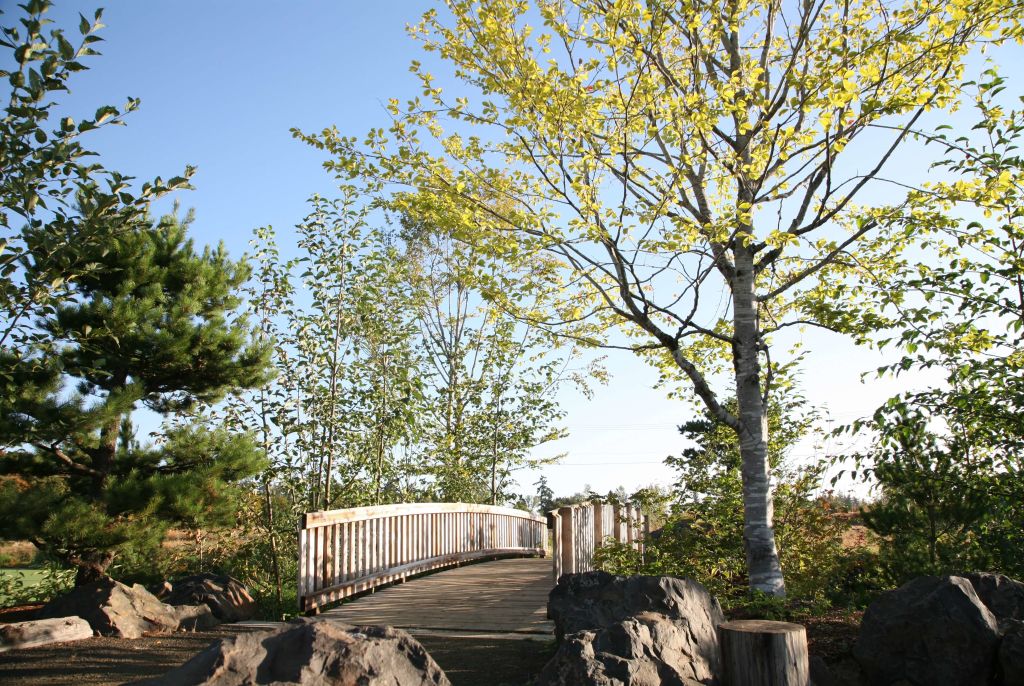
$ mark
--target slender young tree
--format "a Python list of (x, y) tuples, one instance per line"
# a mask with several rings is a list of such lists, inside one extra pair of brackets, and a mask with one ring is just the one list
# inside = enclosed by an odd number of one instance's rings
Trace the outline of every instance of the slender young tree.
[[(506, 266), (486, 253), (453, 239), (437, 228), (405, 219), (402, 236), (415, 288), (420, 292), (416, 317), (425, 358), (422, 367), (428, 401), (423, 406), (421, 443), (436, 496), (443, 500), (488, 501), (494, 504), (506, 498), (510, 470), (541, 463), (528, 457), (531, 448), (564, 435), (556, 426), (562, 415), (554, 395), (568, 382), (587, 392), (588, 377), (600, 377), (600, 368), (593, 365), (584, 374), (570, 366), (579, 351), (573, 346), (562, 345), (537, 327), (519, 324), (491, 298), (485, 297), (482, 282), (476, 275), (485, 263), (488, 278), (499, 279)], [(508, 285), (535, 302), (544, 297), (541, 292), (528, 293), (521, 285)]]
[(274, 387), (262, 392), (239, 417), (266, 414), (268, 433), (280, 441), (279, 462), (294, 508), (303, 511), (386, 502), (398, 497), (396, 458), (414, 442), (420, 395), (420, 373), (415, 334), (415, 288), (408, 274), (407, 262), (390, 234), (368, 225), (369, 209), (361, 204), (353, 189), (342, 188), (341, 197), (330, 200), (314, 195), (310, 214), (296, 226), (299, 256), (281, 265), (272, 229), (260, 229), (254, 242), (259, 260), (255, 286), (250, 288), (250, 304), (274, 346), (274, 361), (280, 372)]
[[(976, 42), (1005, 28), (1019, 32), (1017, 3), (1005, 0), (957, 0), (953, 3), (808, 0), (788, 4), (777, 0), (644, 0), (484, 0), (447, 0), (447, 16), (431, 9), (410, 32), (451, 66), (464, 90), (451, 99), (417, 61), (411, 66), (422, 82), (422, 97), (390, 103), (391, 125), (359, 140), (332, 129), (300, 137), (332, 155), (326, 166), (345, 178), (359, 178), (398, 210), (450, 228), (453, 234), (510, 260), (549, 252), (561, 261), (549, 280), (562, 283), (562, 304), (546, 313), (522, 311), (522, 318), (590, 341), (644, 351), (669, 376), (681, 377), (713, 416), (738, 435), (742, 459), (744, 537), (750, 588), (782, 596), (786, 591), (775, 540), (767, 452), (767, 407), (774, 371), (770, 337), (782, 328), (807, 324), (849, 331), (871, 327), (876, 312), (848, 310), (832, 318), (813, 307), (840, 285), (856, 281), (867, 267), (883, 280), (892, 262), (864, 264), (857, 254), (874, 241), (897, 249), (906, 237), (879, 226), (887, 211), (855, 209), (854, 203), (902, 146), (925, 111), (954, 103), (965, 57)], [(738, 398), (736, 412), (728, 410), (714, 389), (720, 383)], [(606, 332), (617, 326), (632, 342)], [(854, 164), (843, 163), (853, 149), (860, 155)]]
[[(186, 236), (186, 223), (170, 215), (153, 224), (136, 224), (131, 231), (111, 231), (105, 246), (85, 242), (80, 260), (95, 265), (70, 284), (72, 296), (37, 324), (56, 352), (52, 374), (14, 403), (3, 403), (2, 439), (8, 448), (0, 457), (0, 471), (19, 477), (2, 483), (2, 536), (27, 539), (78, 568), (78, 584), (102, 578), (122, 546), (155, 544), (169, 524), (222, 522), (234, 513), (223, 505), (235, 482), (259, 472), (264, 458), (249, 437), (185, 424), (172, 429), (155, 445), (140, 446), (125, 434), (132, 412), (141, 407), (171, 417), (200, 403), (215, 403), (228, 393), (267, 382), (268, 349), (250, 341), (246, 320), (230, 318), (240, 303), (235, 291), (250, 273), (244, 263), (232, 263), (223, 247), (198, 254)], [(27, 358), (30, 362), (46, 353), (42, 350)]]

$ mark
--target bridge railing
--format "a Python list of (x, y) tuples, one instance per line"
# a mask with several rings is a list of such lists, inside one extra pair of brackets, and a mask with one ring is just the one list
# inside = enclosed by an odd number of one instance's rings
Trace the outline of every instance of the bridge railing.
[(471, 560), (503, 555), (545, 555), (547, 519), (519, 510), (494, 506), (458, 503), (417, 503), (364, 507), (308, 513), (303, 516), (299, 529), (298, 595), (301, 612), (315, 612), (325, 605), (369, 589), (414, 575)]
[(637, 507), (629, 504), (617, 505), (601, 503), (585, 503), (560, 508), (549, 513), (553, 535), (553, 549), (554, 577), (556, 581), (562, 574), (586, 572), (594, 569), (593, 560), (596, 549), (609, 538), (621, 543), (625, 543), (643, 551), (643, 539), (649, 532), (650, 523), (648, 516)]

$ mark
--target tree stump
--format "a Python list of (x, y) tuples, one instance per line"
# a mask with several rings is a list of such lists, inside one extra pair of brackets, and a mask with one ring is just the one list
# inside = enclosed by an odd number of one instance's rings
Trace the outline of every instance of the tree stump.
[(809, 686), (809, 672), (806, 633), (804, 626), (792, 623), (762, 620), (738, 620), (722, 623), (718, 628), (722, 659), (724, 686)]

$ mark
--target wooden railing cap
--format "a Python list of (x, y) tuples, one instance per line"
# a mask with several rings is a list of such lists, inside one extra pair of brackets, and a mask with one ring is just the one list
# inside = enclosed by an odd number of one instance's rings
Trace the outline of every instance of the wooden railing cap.
[(306, 513), (301, 520), (301, 528), (306, 529), (340, 523), (395, 516), (426, 514), (468, 513), (504, 515), (546, 524), (546, 518), (523, 510), (497, 506), (468, 503), (401, 503), (388, 505), (370, 506)]

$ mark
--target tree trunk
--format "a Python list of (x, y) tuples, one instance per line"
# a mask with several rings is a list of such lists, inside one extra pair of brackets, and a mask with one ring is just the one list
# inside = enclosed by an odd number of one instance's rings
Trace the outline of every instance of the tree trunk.
[(107, 476), (113, 468), (116, 457), (121, 425), (122, 415), (117, 415), (101, 428), (98, 446), (92, 453), (93, 462), (92, 467), (96, 473), (92, 478), (92, 496), (101, 501)]
[(329, 392), (329, 411), (327, 428), (326, 447), (327, 453), (324, 490), (324, 509), (329, 509), (331, 501), (331, 485), (333, 469), (335, 432), (336, 426), (336, 410), (338, 390), (338, 350), (341, 338), (342, 320), (341, 312), (345, 293), (347, 258), (347, 240), (343, 240), (341, 253), (342, 260), (339, 289), (334, 315), (335, 321), (335, 326), (332, 345)]
[(114, 551), (104, 551), (74, 560), (77, 567), (75, 582), (75, 586), (80, 586), (84, 585), (107, 578), (106, 571), (112, 563), (115, 557)]
[(750, 588), (778, 596), (785, 596), (784, 581), (775, 540), (773, 524), (773, 500), (771, 488), (767, 446), (768, 440), (767, 411), (762, 394), (759, 358), (760, 337), (757, 305), (754, 287), (753, 254), (747, 248), (737, 247), (735, 252), (736, 260), (733, 284), (734, 330), (734, 366), (737, 396), (744, 511), (744, 540)]
[(501, 415), (501, 399), (499, 395), (498, 404), (498, 412), (494, 418), (494, 422), (492, 440), (492, 445), (490, 485), (490, 505), (496, 505), (497, 488), (496, 469), (498, 458), (498, 425)]
[(383, 355), (381, 402), (380, 413), (378, 419), (378, 442), (376, 460), (375, 504), (381, 505), (382, 485), (383, 460), (385, 448), (385, 437), (387, 409), (387, 386), (388, 360), (387, 355)]
[(275, 597), (279, 608), (283, 606), (282, 596), (283, 592), (283, 585), (280, 567), (279, 552), (274, 517), (274, 510), (269, 478), (263, 478), (263, 492), (265, 504), (265, 515), (271, 553), (271, 560), (275, 591)]

